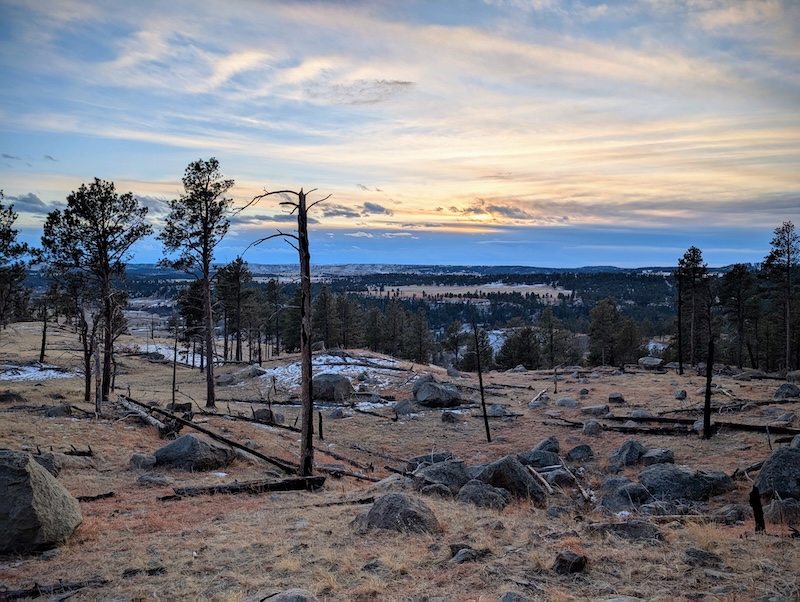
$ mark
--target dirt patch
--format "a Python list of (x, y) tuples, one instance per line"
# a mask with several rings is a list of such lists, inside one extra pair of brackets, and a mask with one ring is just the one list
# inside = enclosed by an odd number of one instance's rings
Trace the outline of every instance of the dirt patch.
[[(74, 496), (93, 496), (113, 491), (113, 497), (80, 503), (85, 520), (72, 537), (52, 554), (0, 559), (0, 584), (10, 590), (101, 577), (109, 583), (79, 591), (71, 600), (209, 599), (240, 600), (259, 591), (305, 587), (324, 600), (494, 600), (509, 590), (540, 600), (604, 599), (624, 596), (665, 600), (687, 599), (752, 600), (771, 595), (794, 601), (800, 594), (800, 549), (785, 527), (768, 524), (768, 534), (755, 536), (752, 517), (734, 526), (710, 522), (705, 517), (728, 503), (747, 504), (751, 482), (740, 478), (736, 490), (697, 506), (695, 516), (660, 518), (636, 516), (660, 526), (664, 542), (632, 541), (589, 534), (584, 525), (597, 521), (624, 521), (629, 517), (605, 515), (570, 485), (555, 487), (547, 505), (565, 508), (560, 517), (517, 500), (501, 511), (482, 509), (433, 496), (425, 497), (443, 528), (433, 536), (377, 531), (359, 536), (349, 523), (369, 505), (350, 502), (381, 495), (384, 490), (370, 481), (329, 476), (321, 491), (207, 496), (161, 501), (177, 487), (263, 479), (273, 475), (274, 467), (239, 459), (221, 472), (197, 473), (159, 468), (139, 469), (129, 464), (133, 453), (150, 454), (164, 443), (157, 431), (112, 402), (98, 419), (79, 412), (68, 418), (45, 418), (41, 406), (70, 403), (91, 413), (94, 404), (84, 403), (81, 376), (16, 380), (4, 376), (0, 388), (22, 396), (26, 403), (0, 405), (0, 438), (5, 448), (60, 452), (91, 447), (95, 457), (78, 459), (64, 466), (58, 478)], [(558, 437), (562, 456), (575, 445), (590, 444), (595, 459), (571, 465), (587, 493), (598, 493), (612, 451), (633, 435), (648, 448), (671, 447), (676, 463), (733, 473), (767, 457), (776, 436), (723, 429), (707, 442), (694, 435), (630, 434), (608, 430), (591, 437), (569, 423), (591, 419), (578, 408), (554, 407), (557, 397), (574, 397), (581, 407), (608, 403), (609, 393), (622, 392), (627, 403), (611, 407), (616, 416), (644, 408), (654, 415), (698, 417), (702, 399), (694, 394), (705, 378), (695, 374), (618, 373), (611, 369), (563, 374), (555, 394), (551, 373), (492, 373), (485, 376), (487, 404), (502, 404), (512, 416), (490, 420), (491, 444), (486, 441), (477, 377), (447, 378), (446, 371), (353, 350), (326, 360), (326, 369), (353, 368), (352, 383), (363, 392), (340, 420), (326, 417), (333, 408), (322, 407), (324, 441), (317, 440), (316, 462), (377, 478), (392, 477), (408, 457), (448, 449), (470, 467), (529, 449), (548, 436)], [(178, 402), (193, 402), (196, 423), (268, 455), (297, 463), (299, 456), (298, 432), (234, 419), (223, 414), (252, 416), (253, 401), (270, 402), (291, 427), (299, 415), (293, 356), (264, 362), (265, 375), (248, 376), (241, 365), (220, 366), (216, 373), (235, 375), (232, 385), (218, 387), (217, 416), (202, 414), (204, 375), (197, 369), (178, 367)], [(727, 408), (715, 418), (765, 425), (777, 415), (770, 408), (800, 413), (797, 400), (741, 408), (743, 402), (768, 403), (779, 381), (742, 381), (722, 376), (714, 379), (726, 391), (713, 399)], [(442, 423), (440, 410), (419, 409), (414, 415), (396, 417), (389, 403), (377, 403), (370, 393), (397, 401), (410, 398), (414, 379), (426, 372), (458, 385), (467, 405), (457, 410), (455, 423)], [(120, 355), (116, 388), (137, 401), (171, 403), (171, 366), (134, 355)], [(39, 330), (36, 324), (21, 324), (0, 333), (0, 364), (25, 366), (38, 357)], [(60, 371), (75, 370), (80, 364), (70, 330), (56, 328), (46, 361)], [(589, 565), (578, 577), (551, 570), (558, 553), (567, 549), (586, 555)], [(474, 562), (453, 563), (450, 545), (463, 543), (482, 553)], [(722, 560), (713, 568), (697, 563), (685, 551), (695, 548), (714, 553)], [(527, 403), (546, 388), (551, 399), (549, 406), (531, 411)], [(143, 474), (169, 478), (168, 484), (155, 479), (140, 483)], [(687, 400), (675, 400), (676, 388), (690, 392)], [(635, 479), (638, 468), (625, 468), (621, 474)]]

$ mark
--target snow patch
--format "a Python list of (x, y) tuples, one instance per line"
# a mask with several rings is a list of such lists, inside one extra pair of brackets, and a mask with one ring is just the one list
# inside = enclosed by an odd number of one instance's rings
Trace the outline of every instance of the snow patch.
[(37, 365), (19, 366), (7, 365), (0, 365), (0, 380), (5, 381), (23, 381), (46, 380), (62, 378), (71, 378), (80, 375), (75, 372), (69, 372), (58, 369), (56, 366), (46, 365)]

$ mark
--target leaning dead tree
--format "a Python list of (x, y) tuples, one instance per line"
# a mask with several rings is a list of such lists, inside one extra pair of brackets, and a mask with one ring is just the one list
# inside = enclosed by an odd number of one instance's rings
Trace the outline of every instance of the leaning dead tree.
[(313, 417), (312, 376), (312, 358), (311, 345), (312, 335), (310, 253), (309, 248), (307, 211), (315, 205), (328, 199), (330, 195), (308, 205), (306, 196), (317, 189), (306, 192), (301, 188), (299, 192), (288, 190), (267, 192), (254, 198), (253, 202), (272, 195), (294, 195), (297, 201), (289, 200), (283, 201), (279, 204), (290, 208), (290, 214), (297, 213), (297, 234), (285, 233), (279, 230), (277, 234), (266, 237), (254, 242), (250, 246), (256, 245), (272, 238), (283, 237), (299, 254), (300, 276), (300, 312), (301, 388), (301, 453), (300, 472), (301, 476), (311, 476), (313, 472)]

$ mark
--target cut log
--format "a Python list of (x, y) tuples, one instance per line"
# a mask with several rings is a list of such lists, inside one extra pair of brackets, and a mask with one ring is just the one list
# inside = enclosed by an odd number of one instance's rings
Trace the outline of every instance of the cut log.
[(115, 493), (113, 492), (109, 492), (92, 496), (77, 496), (77, 500), (80, 502), (89, 502), (114, 497)]
[(160, 433), (167, 430), (166, 425), (152, 416), (145, 410), (137, 405), (138, 403), (123, 396), (119, 396), (119, 403), (128, 410), (139, 416), (142, 420), (158, 429)]
[(176, 496), (186, 496), (247, 493), (254, 494), (269, 492), (277, 492), (306, 490), (311, 491), (321, 488), (324, 484), (327, 477), (321, 476), (313, 477), (296, 477), (277, 481), (271, 480), (263, 480), (204, 486), (196, 486), (173, 488)]

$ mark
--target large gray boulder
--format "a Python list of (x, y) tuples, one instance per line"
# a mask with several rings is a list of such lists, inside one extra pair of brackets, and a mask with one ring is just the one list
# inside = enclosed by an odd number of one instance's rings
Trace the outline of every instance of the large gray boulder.
[(774, 395), (774, 400), (784, 400), (790, 398), (795, 398), (800, 397), (800, 388), (798, 385), (791, 383), (782, 383), (777, 389)]
[(546, 495), (544, 490), (520, 461), (514, 456), (509, 455), (489, 464), (480, 471), (476, 478), (495, 487), (506, 489), (513, 496), (520, 498), (529, 498), (534, 505), (540, 507), (546, 507)]
[(523, 465), (528, 465), (536, 469), (551, 466), (556, 466), (560, 465), (560, 459), (557, 453), (554, 453), (550, 451), (538, 450), (532, 450), (518, 453), (516, 457)]
[(459, 491), (457, 495), (457, 499), (462, 502), (469, 503), (479, 507), (487, 507), (497, 509), (505, 508), (511, 502), (511, 497), (509, 493), (506, 489), (495, 487), (476, 479), (467, 482)]
[(704, 500), (716, 495), (721, 494), (736, 488), (731, 478), (723, 472), (710, 470), (696, 470), (686, 466), (670, 464), (655, 464), (642, 470), (639, 475), (639, 481), (656, 499), (683, 500), (695, 501)]
[(800, 448), (786, 447), (773, 452), (764, 463), (754, 483), (762, 496), (777, 497), (781, 499), (791, 498), (800, 499)]
[(533, 451), (549, 451), (558, 454), (560, 451), (560, 445), (558, 439), (554, 436), (550, 436), (545, 439), (539, 442), (533, 449)]
[(647, 453), (648, 449), (635, 439), (630, 439), (621, 445), (618, 449), (611, 453), (609, 457), (612, 462), (625, 466), (634, 466), (639, 463), (642, 457)]
[(423, 406), (432, 407), (454, 407), (460, 405), (460, 395), (457, 388), (454, 385), (446, 383), (437, 383), (431, 381), (423, 383), (414, 393), (415, 400)]
[(638, 363), (640, 367), (649, 370), (653, 370), (658, 368), (662, 366), (663, 362), (661, 358), (647, 356), (638, 359)]
[(331, 373), (322, 373), (313, 377), (312, 382), (312, 395), (314, 400), (340, 402), (348, 400), (354, 394), (354, 390), (349, 379), (342, 375)]
[(447, 487), (453, 495), (457, 494), (460, 489), (470, 480), (470, 476), (461, 460), (449, 460), (418, 468), (413, 474), (418, 477), (422, 478), (426, 484), (441, 484)]
[(156, 460), (156, 465), (160, 465), (194, 471), (207, 471), (222, 468), (230, 464), (236, 456), (232, 448), (195, 433), (188, 433), (154, 452)]
[(441, 526), (432, 511), (422, 500), (398, 493), (390, 493), (378, 499), (369, 511), (359, 514), (354, 521), (353, 524), (358, 532), (363, 533), (373, 529), (381, 529), (392, 530), (407, 533), (435, 533), (441, 531)]
[(54, 547), (68, 538), (82, 521), (82, 516), (78, 501), (43, 467), (33, 459), (29, 453), (0, 448), (0, 491), (2, 495), (0, 506), (0, 553), (27, 553)]

